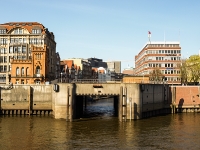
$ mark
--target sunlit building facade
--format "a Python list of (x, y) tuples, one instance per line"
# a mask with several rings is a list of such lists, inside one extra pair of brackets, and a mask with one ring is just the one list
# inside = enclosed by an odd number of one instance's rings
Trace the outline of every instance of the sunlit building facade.
[(141, 75), (139, 76), (149, 75), (151, 71), (152, 71), (156, 68), (158, 68), (165, 77), (165, 80), (170, 84), (180, 84), (180, 70), (177, 66), (181, 63), (181, 50), (180, 43), (178, 42), (148, 42), (142, 49), (135, 57), (135, 75)]
[[(25, 64), (25, 61), (30, 63), (32, 59), (33, 55), (32, 51), (33, 47), (39, 47), (40, 52), (36, 53), (33, 53), (37, 56), (45, 56), (45, 64), (41, 63), (41, 64), (45, 65), (40, 67), (44, 68), (48, 68), (45, 72), (45, 76), (43, 81), (51, 81), (55, 79), (58, 72), (56, 72), (57, 55), (56, 54), (56, 43), (55, 41), (53, 32), (48, 31), (48, 28), (44, 27), (41, 23), (35, 22), (8, 22), (10, 23), (0, 24), (0, 83), (3, 84), (9, 84), (12, 78), (11, 74), (12, 67), (11, 62), (11, 58), (13, 63), (21, 65), (18, 63), (20, 62), (24, 62), (21, 64)], [(38, 66), (33, 66), (32, 70), (30, 70), (34, 73), (31, 73), (32, 77), (36, 77), (40, 78), (35, 71), (36, 71)], [(25, 82), (18, 82), (18, 79), (16, 78), (13, 84), (18, 83), (27, 83)], [(16, 75), (17, 73), (13, 70), (12, 73)], [(37, 79), (37, 83), (39, 83)], [(43, 57), (40, 58), (43, 59)]]

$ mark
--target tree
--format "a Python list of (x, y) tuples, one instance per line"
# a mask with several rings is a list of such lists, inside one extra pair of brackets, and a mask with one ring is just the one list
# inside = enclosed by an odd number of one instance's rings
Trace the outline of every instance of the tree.
[(191, 56), (187, 59), (183, 59), (179, 65), (178, 63), (179, 70), (180, 68), (180, 73), (181, 83), (183, 84), (194, 83), (194, 84), (198, 82), (200, 78), (200, 56), (198, 55), (193, 55)]
[(158, 67), (156, 67), (150, 72), (149, 77), (150, 81), (158, 81), (156, 82), (160, 81), (163, 81), (164, 75), (163, 75)]
[(188, 67), (187, 69), (186, 59), (182, 59), (181, 62), (182, 63), (177, 64), (177, 66), (180, 70), (180, 72), (181, 84), (188, 84), (188, 69), (187, 71)]
[(188, 70), (188, 76), (189, 82), (193, 82), (195, 83), (199, 81), (200, 75), (200, 56), (198, 55), (193, 55), (189, 57), (190, 58), (186, 60), (186, 62)]

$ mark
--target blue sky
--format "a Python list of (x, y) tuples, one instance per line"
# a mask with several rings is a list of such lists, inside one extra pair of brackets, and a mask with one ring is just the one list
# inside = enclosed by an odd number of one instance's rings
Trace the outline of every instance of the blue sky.
[(148, 31), (151, 31), (151, 41), (164, 41), (164, 34), (166, 41), (180, 41), (182, 49), (182, 55), (184, 58), (194, 54), (198, 54), (200, 49), (200, 21), (199, 17), (200, 11), (200, 1), (194, 1), (184, 0), (180, 1), (168, 0), (36, 0), (32, 1), (28, 0), (7, 0), (3, 7), (0, 8), (1, 19), (1, 23), (30, 21), (42, 23), (49, 31), (54, 32), (57, 45), (57, 52), (59, 52), (61, 59), (74, 58), (87, 58), (94, 57), (103, 59), (105, 61), (122, 60), (122, 70), (128, 66), (130, 67), (134, 66), (134, 57), (148, 41)]

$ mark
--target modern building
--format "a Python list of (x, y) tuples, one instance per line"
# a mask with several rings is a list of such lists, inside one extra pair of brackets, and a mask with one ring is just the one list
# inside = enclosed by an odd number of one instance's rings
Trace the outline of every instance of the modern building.
[(158, 69), (159, 69), (169, 84), (180, 84), (180, 69), (176, 65), (181, 63), (181, 50), (180, 43), (178, 42), (147, 42), (140, 52), (135, 57), (135, 75), (143, 76), (146, 75), (150, 75), (153, 70)]
[(107, 63), (107, 67), (111, 72), (120, 73), (121, 73), (121, 61), (107, 61), (109, 62), (105, 62)]
[(92, 68), (97, 68), (102, 67), (107, 69), (107, 64), (105, 61), (104, 63), (102, 59), (94, 58), (88, 58), (88, 62), (89, 61)]
[[(0, 24), (0, 72), (1, 84), (9, 84), (11, 78), (14, 74), (12, 81), (15, 83), (28, 83), (25, 81), (23, 82), (23, 79), (16, 78), (17, 70), (13, 70), (11, 64), (11, 57), (12, 59), (12, 63), (19, 66), (14, 66), (22, 69), (22, 66), (26, 60), (26, 62), (33, 63), (33, 59), (32, 58), (34, 53), (32, 53), (33, 47), (38, 47), (40, 52), (39, 51), (36, 55), (42, 59), (45, 55), (45, 64), (41, 63), (40, 69), (43, 68), (47, 68), (43, 76), (45, 82), (55, 80), (57, 72), (56, 69), (57, 56), (56, 53), (56, 44), (53, 32), (48, 31), (48, 28), (44, 27), (41, 23), (35, 22), (10, 22), (8, 23)], [(34, 67), (32, 63), (33, 68), (29, 68), (31, 73), (28, 78), (35, 78), (35, 74), (37, 74), (37, 69), (38, 65)], [(18, 75), (22, 75), (20, 71)], [(23, 62), (20, 66), (20, 64), (23, 60)], [(13, 74), (11, 75), (11, 69)], [(18, 82), (18, 79), (22, 81)], [(41, 78), (39, 77), (36, 75), (36, 77)], [(38, 59), (38, 63), (40, 62)]]

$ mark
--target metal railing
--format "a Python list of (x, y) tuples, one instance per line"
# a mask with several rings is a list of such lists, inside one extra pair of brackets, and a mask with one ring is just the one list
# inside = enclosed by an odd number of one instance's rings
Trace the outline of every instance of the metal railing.
[(75, 79), (70, 83), (120, 83), (123, 81), (119, 79), (117, 79), (108, 81), (100, 79)]

